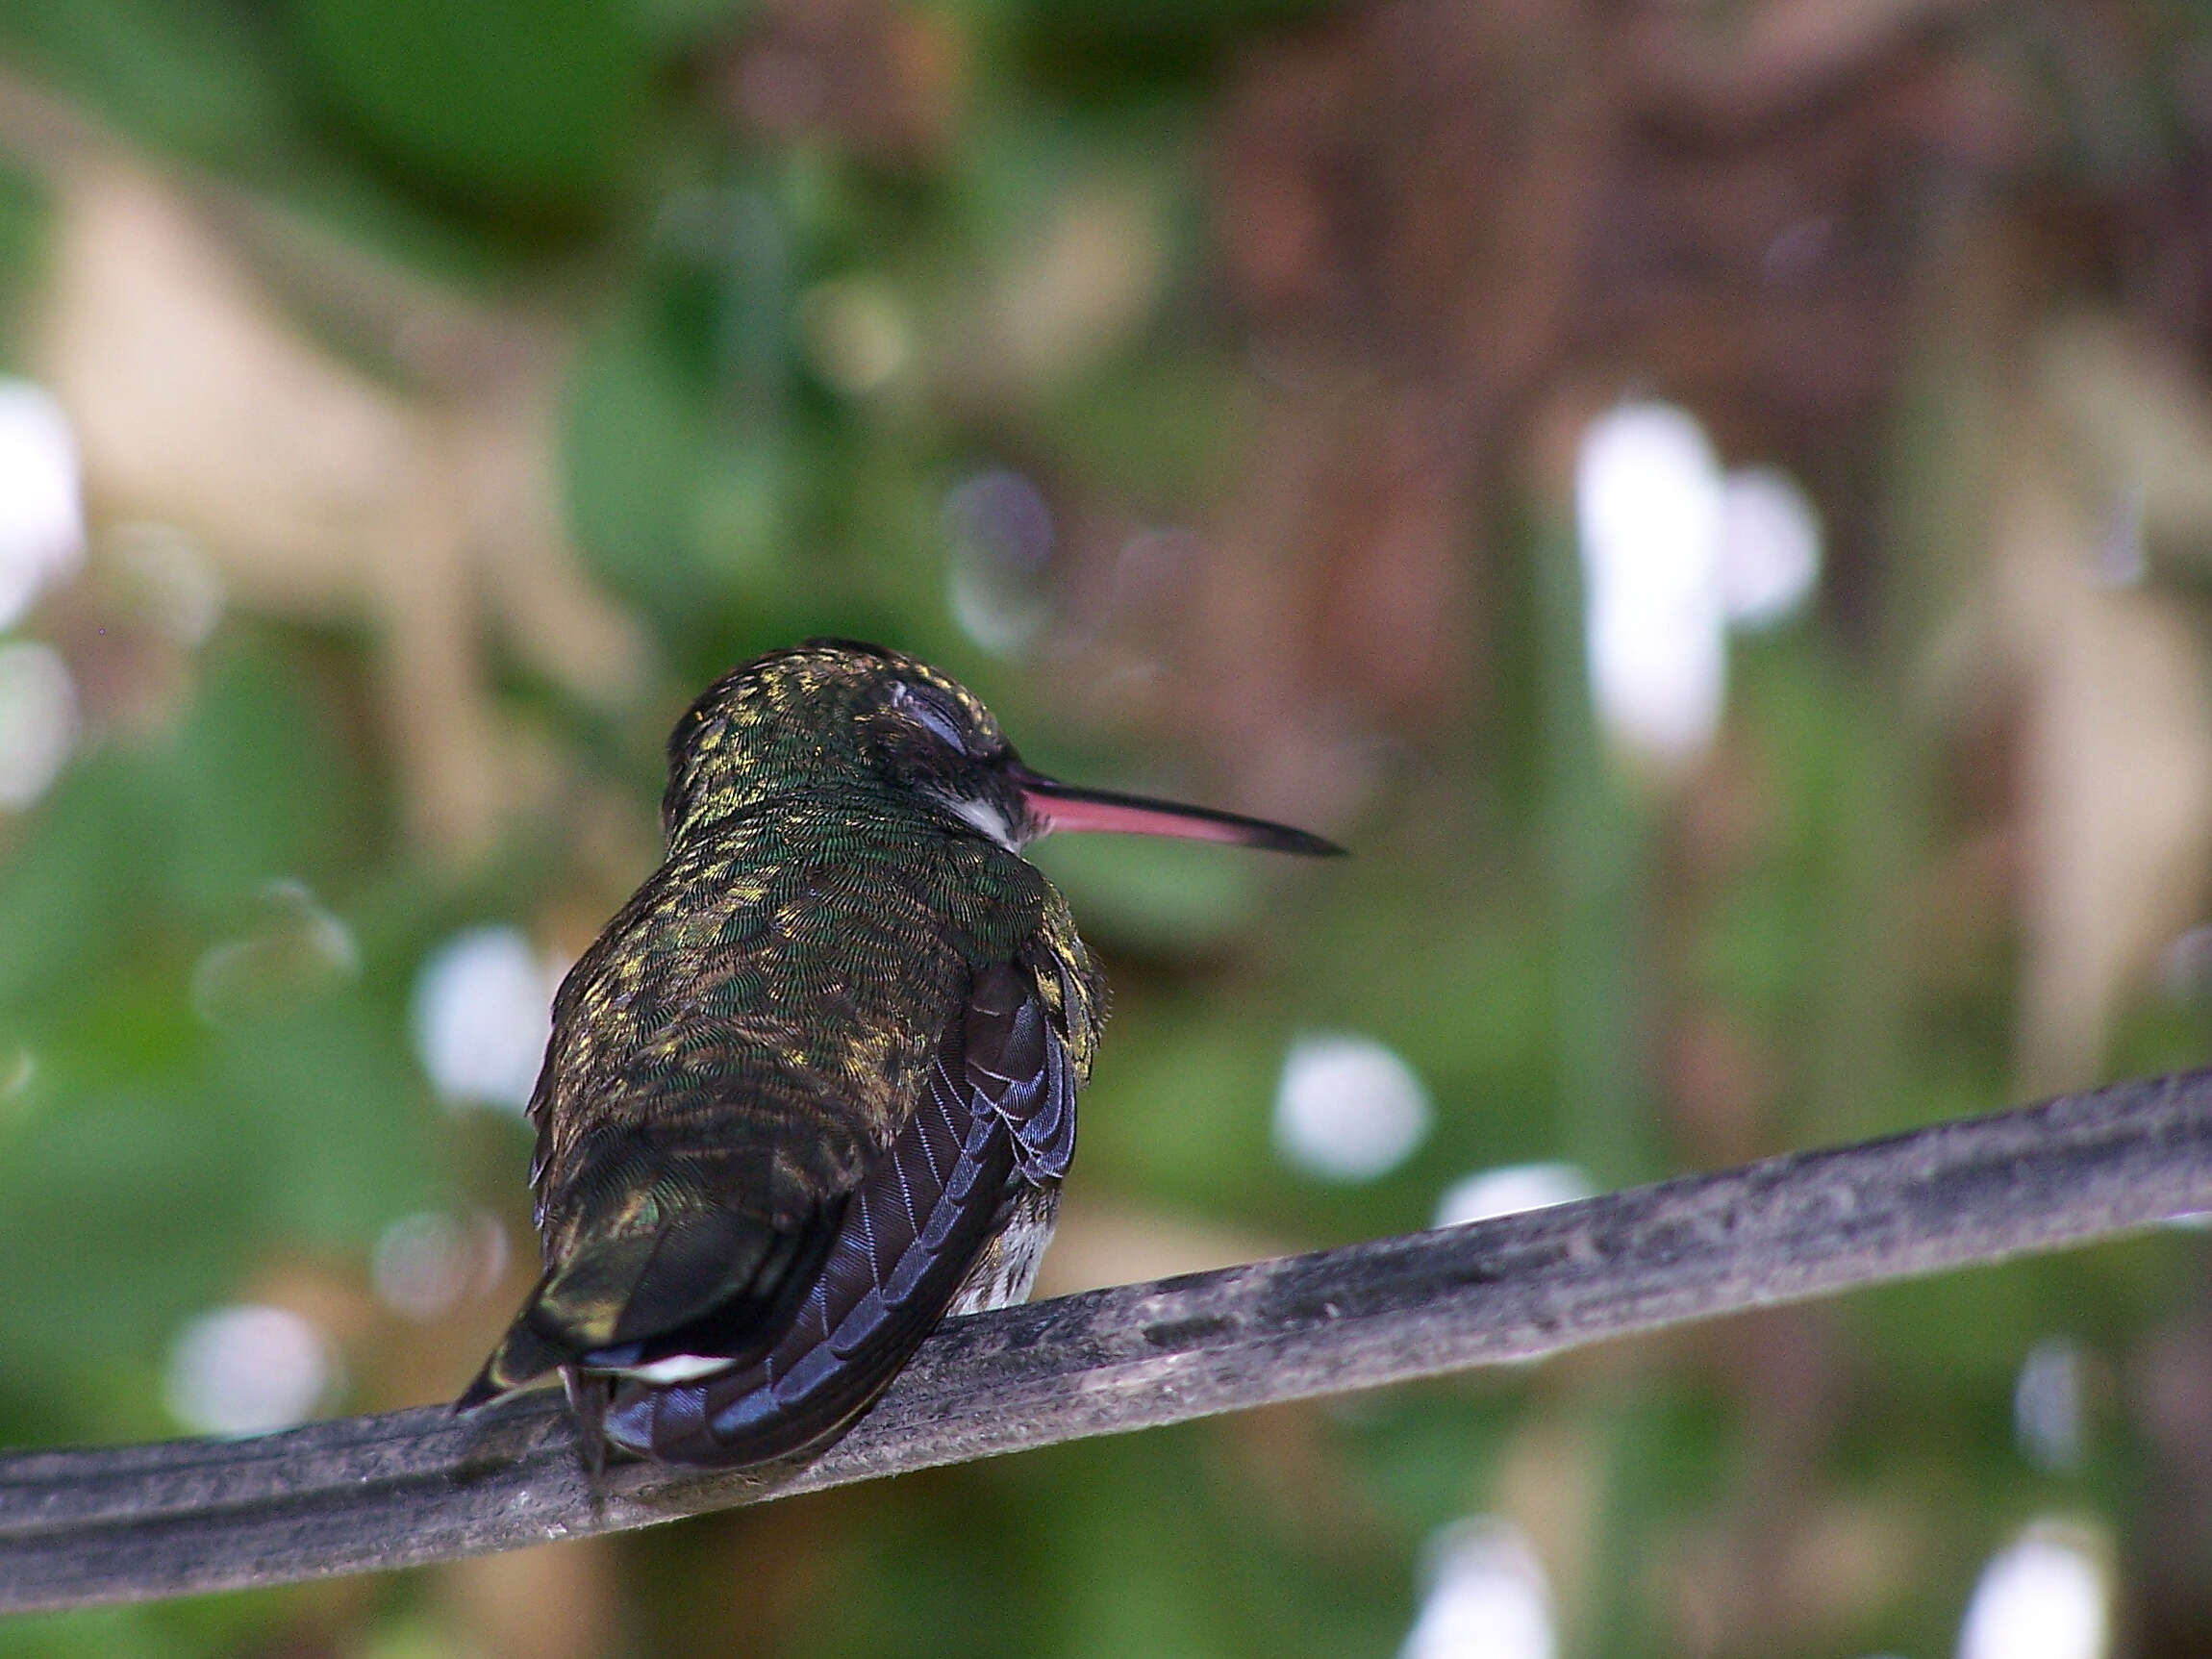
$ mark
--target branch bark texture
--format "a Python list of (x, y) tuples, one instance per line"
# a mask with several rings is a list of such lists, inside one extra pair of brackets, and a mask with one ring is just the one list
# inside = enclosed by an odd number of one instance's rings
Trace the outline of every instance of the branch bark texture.
[(285, 1582), (435, 1562), (542, 1541), (643, 1525), (741, 1503), (1068, 1441), (1558, 1352), (1613, 1337), (2106, 1239), (2212, 1207), (2212, 1071), (2140, 1081), (1846, 1148), (1801, 1153), (1520, 1216), (948, 1320), (853, 1434), (810, 1465), (737, 1476), (625, 1465), (588, 1484), (559, 1395), (532, 1395), (463, 1420), (436, 1407), (330, 1421), (261, 1438), (20, 1453), (0, 1457), (0, 1612), (47, 1609)]

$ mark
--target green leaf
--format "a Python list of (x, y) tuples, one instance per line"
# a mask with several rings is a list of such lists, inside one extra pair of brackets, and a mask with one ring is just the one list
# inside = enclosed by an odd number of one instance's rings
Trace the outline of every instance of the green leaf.
[(297, 0), (295, 18), (300, 41), (333, 101), (373, 142), (434, 188), (473, 204), (527, 217), (566, 217), (596, 205), (622, 176), (636, 149), (647, 103), (649, 62), (632, 12), (616, 0)]

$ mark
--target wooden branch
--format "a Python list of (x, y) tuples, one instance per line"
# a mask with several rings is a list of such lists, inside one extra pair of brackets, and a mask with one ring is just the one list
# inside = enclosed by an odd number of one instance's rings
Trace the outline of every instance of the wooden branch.
[(621, 1466), (590, 1489), (558, 1395), (529, 1395), (465, 1420), (434, 1407), (319, 1423), (262, 1438), (21, 1453), (0, 1458), (0, 1611), (45, 1609), (298, 1580), (434, 1562), (546, 1540), (638, 1526), (764, 1498), (1083, 1438), (1556, 1352), (1613, 1337), (2106, 1238), (2212, 1207), (2212, 1071), (2144, 1081), (1842, 1149), (1804, 1153), (1520, 1216), (946, 1321), (858, 1429), (811, 1466), (747, 1476)]

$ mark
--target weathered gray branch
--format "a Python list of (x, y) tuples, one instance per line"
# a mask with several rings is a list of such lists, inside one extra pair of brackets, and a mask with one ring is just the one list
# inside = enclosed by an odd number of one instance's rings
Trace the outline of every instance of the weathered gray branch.
[(0, 1611), (40, 1609), (266, 1584), (444, 1560), (550, 1539), (636, 1526), (790, 1493), (1255, 1406), (1548, 1354), (1602, 1339), (2110, 1237), (2212, 1206), (2212, 1071), (2134, 1083), (1848, 1148), (1800, 1154), (1521, 1216), (947, 1321), (856, 1432), (815, 1464), (766, 1477), (687, 1475), (637, 1465), (610, 1470), (596, 1495), (587, 1486), (558, 1396), (532, 1395), (465, 1420), (434, 1408), (324, 1422), (266, 1438), (13, 1454), (0, 1459)]

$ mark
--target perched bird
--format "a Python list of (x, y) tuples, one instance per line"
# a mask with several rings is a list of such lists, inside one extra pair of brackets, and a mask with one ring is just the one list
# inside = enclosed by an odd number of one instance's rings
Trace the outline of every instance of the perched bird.
[(529, 1110), (539, 1135), (532, 1170), (545, 1271), (458, 1410), (473, 1407), (560, 1370), (594, 1470), (608, 1447), (669, 1463), (743, 1467), (822, 1448), (868, 1407), (941, 1317), (1023, 1299), (1051, 1231), (1104, 1008), (1104, 988), (1060, 893), (1020, 853), (1047, 830), (1122, 830), (1325, 855), (1340, 850), (1303, 832), (1251, 818), (1062, 785), (1025, 768), (985, 706), (942, 671), (876, 645), (823, 640), (770, 654), (731, 671), (697, 699), (672, 733), (663, 811), (667, 856), (568, 973), (555, 999), (552, 1037)]

